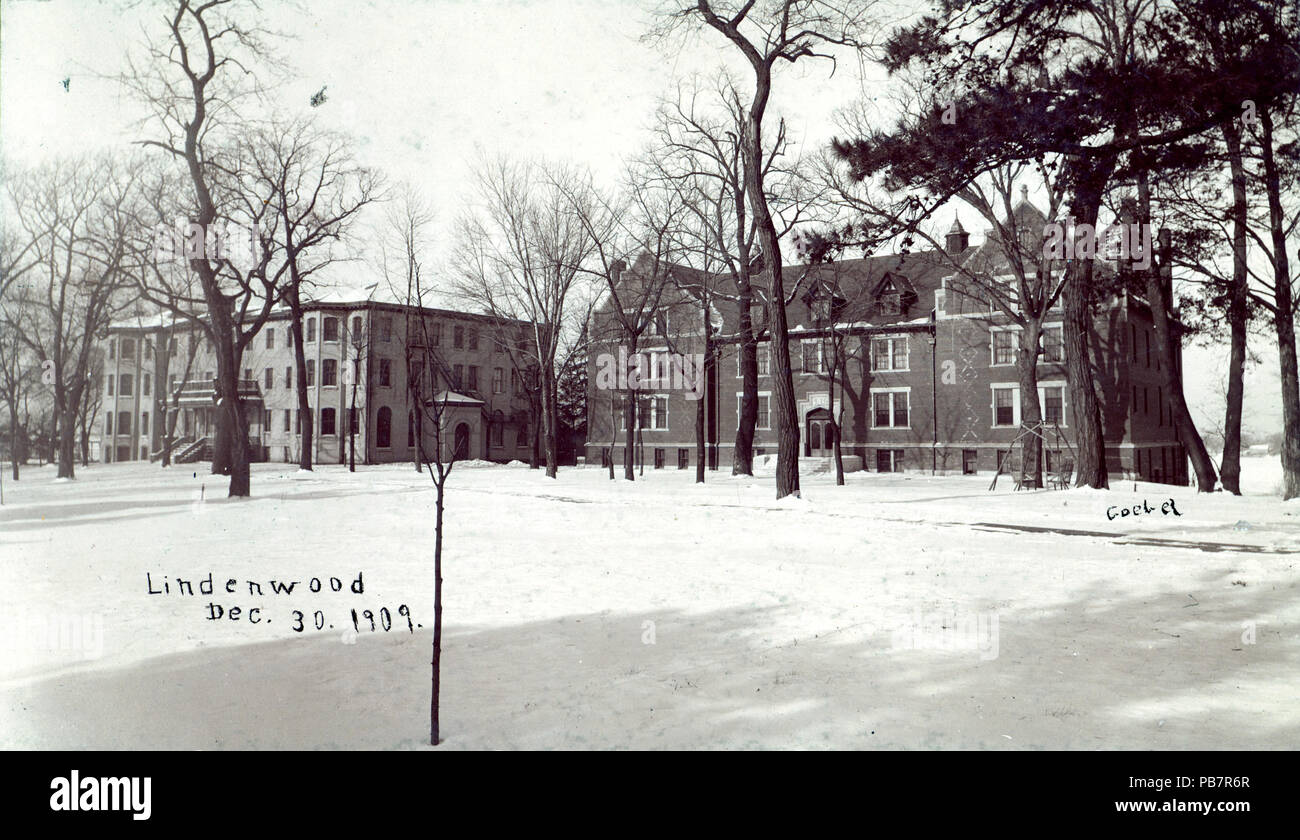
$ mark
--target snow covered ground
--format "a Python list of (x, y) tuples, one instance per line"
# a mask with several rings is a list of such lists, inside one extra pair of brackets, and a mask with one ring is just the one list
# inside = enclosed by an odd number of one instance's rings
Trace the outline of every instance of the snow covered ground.
[[(599, 468), (562, 470), (556, 482), (520, 466), (463, 466), (453, 474), (447, 510), (442, 748), (1300, 748), (1300, 503), (1277, 500), (1277, 459), (1245, 459), (1247, 497), (1129, 482), (1105, 491), (1014, 493), (1007, 478), (988, 493), (989, 478), (853, 473), (842, 489), (827, 475), (804, 476), (804, 499), (773, 500), (772, 481), (709, 473), (707, 485), (694, 485), (692, 471), (648, 470), (638, 483), (610, 482)], [(277, 465), (255, 466), (252, 500), (226, 501), (223, 481), (192, 469), (127, 464), (80, 469), (76, 482), (54, 482), (51, 469), (26, 469), (21, 482), (4, 481), (0, 523), (0, 746), (11, 748), (427, 748), (432, 594), (432, 487), (408, 465), (300, 472)], [(1145, 502), (1154, 512), (1112, 519), (1106, 513)]]

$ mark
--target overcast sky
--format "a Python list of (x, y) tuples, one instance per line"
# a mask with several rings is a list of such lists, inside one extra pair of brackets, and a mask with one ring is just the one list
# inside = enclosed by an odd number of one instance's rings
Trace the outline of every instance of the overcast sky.
[[(434, 206), (442, 236), (469, 188), (468, 174), (478, 148), (487, 153), (535, 154), (589, 165), (600, 178), (614, 179), (622, 160), (641, 149), (658, 99), (672, 93), (677, 81), (697, 73), (711, 75), (728, 62), (745, 78), (726, 42), (711, 31), (684, 45), (645, 42), (657, 0), (437, 0), (313, 0), (302, 5), (266, 0), (260, 22), (267, 28), (294, 36), (282, 45), (294, 69), (291, 79), (276, 93), (276, 109), (285, 115), (311, 112), (326, 125), (353, 135), (361, 161), (384, 170), (390, 180), (411, 182)], [(164, 16), (154, 3), (127, 4), (97, 0), (0, 0), (0, 147), (7, 158), (24, 161), (129, 143), (141, 135), (133, 126), (142, 106), (124, 97), (110, 77), (122, 70), (127, 49), (142, 42), (142, 27), (159, 34)], [(804, 62), (781, 70), (772, 105), (789, 123), (793, 136), (811, 150), (835, 134), (834, 111), (866, 95), (883, 116), (888, 113), (879, 67), (843, 60), (832, 77), (829, 62)], [(1280, 427), (1276, 364), (1265, 340), (1256, 342), (1266, 361), (1248, 382), (1248, 427), (1264, 433)], [(1187, 351), (1187, 389), (1194, 416), (1209, 410), (1223, 366), (1221, 349)], [(308, 105), (312, 94), (324, 87), (328, 101), (315, 110)], [(968, 229), (983, 230), (972, 214), (962, 212)]]

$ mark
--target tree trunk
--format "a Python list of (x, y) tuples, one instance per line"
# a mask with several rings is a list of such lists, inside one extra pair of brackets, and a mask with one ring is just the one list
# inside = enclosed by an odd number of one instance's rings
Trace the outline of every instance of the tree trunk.
[(752, 292), (747, 283), (740, 287), (738, 302), (738, 327), (740, 342), (737, 348), (742, 384), (742, 394), (733, 454), (732, 475), (753, 476), (753, 445), (758, 414), (758, 400), (757, 343), (754, 335), (751, 312)]
[(9, 426), (11, 435), (10, 446), (11, 472), (14, 481), (20, 481), (20, 462), (24, 447), (21, 442), (21, 431), (18, 424), (17, 398), (10, 402), (10, 422)]
[(299, 464), (301, 470), (313, 471), (314, 419), (309, 400), (306, 372), (306, 362), (304, 342), (303, 315), (296, 286), (286, 296), (291, 312), (290, 326), (293, 338), (296, 373), (294, 381), (298, 405), (298, 413), (301, 432), (301, 446)]
[(791, 495), (800, 496), (798, 464), (800, 438), (788, 346), (788, 331), (784, 300), (785, 296), (779, 236), (770, 213), (763, 184), (764, 155), (762, 145), (762, 119), (770, 93), (771, 67), (759, 61), (756, 65), (756, 85), (744, 132), (745, 170), (745, 188), (750, 201), (763, 260), (763, 276), (767, 277), (768, 301), (768, 322), (771, 334), (771, 365), (778, 446), (778, 459), (776, 471), (776, 495), (778, 499)]
[(1233, 239), (1233, 269), (1227, 314), (1230, 331), (1230, 351), (1225, 412), (1224, 443), (1220, 466), (1220, 479), (1225, 490), (1240, 496), (1240, 452), (1244, 386), (1244, 369), (1247, 349), (1248, 289), (1248, 209), (1245, 171), (1240, 141), (1240, 123), (1232, 119), (1222, 126), (1230, 168), (1233, 197), (1231, 216), (1234, 224)]
[[(1067, 277), (1062, 289), (1063, 339), (1067, 377), (1076, 444), (1076, 486), (1108, 489), (1108, 473), (1105, 458), (1105, 442), (1092, 368), (1088, 339), (1094, 329), (1092, 314), (1092, 260), (1073, 260), (1066, 265)], [(1073, 191), (1071, 213), (1077, 224), (1095, 225), (1104, 185), (1114, 167), (1114, 161), (1087, 162), (1076, 159), (1070, 162)]]
[[(1184, 396), (1175, 348), (1180, 345), (1181, 337), (1176, 334), (1171, 316), (1171, 286), (1166, 288), (1166, 275), (1172, 276), (1172, 253), (1169, 230), (1161, 230), (1159, 238), (1159, 260), (1151, 259), (1154, 255), (1145, 255), (1152, 266), (1144, 272), (1144, 289), (1151, 312), (1161, 381), (1169, 403), (1173, 420), (1196, 473), (1199, 492), (1213, 492), (1216, 486), (1217, 474), (1201, 436), (1193, 421)], [(1139, 169), (1137, 176), (1139, 210), (1137, 221), (1141, 224), (1150, 224), (1150, 196), (1147, 172)]]
[(546, 463), (546, 477), (556, 479), (558, 470), (556, 429), (557, 419), (556, 392), (554, 374), (549, 363), (542, 372), (542, 396), (543, 432)]
[(1023, 433), (1030, 429), (1036, 430), (1022, 437), (1020, 476), (1022, 487), (1043, 488), (1042, 469), (1042, 441), (1038, 434), (1042, 428), (1042, 411), (1038, 391), (1037, 366), (1042, 323), (1039, 319), (1027, 318), (1025, 327), (1021, 333), (1017, 365), (1021, 410), (1021, 429)]
[[(629, 383), (628, 397), (625, 402), (624, 411), (625, 434), (624, 481), (635, 481), (633, 456), (635, 433), (638, 418), (639, 402), (639, 389), (630, 387)], [(634, 335), (631, 339), (628, 358), (637, 366), (638, 380), (644, 379), (649, 372), (640, 370), (640, 362), (637, 357), (638, 347), (638, 337)]]
[(431, 668), (431, 745), (436, 746), (440, 743), (439, 715), (442, 614), (442, 559), (444, 512), (444, 475), (438, 481), (436, 485), (435, 554), (434, 555), (435, 586), (434, 601), (434, 621)]
[(63, 412), (63, 416), (60, 424), (58, 440), (58, 466), (57, 477), (71, 479), (75, 478), (76, 436), (76, 408), (66, 408)]
[(1297, 356), (1294, 312), (1286, 242), (1285, 220), (1281, 199), (1280, 177), (1273, 147), (1273, 120), (1269, 111), (1265, 108), (1259, 116), (1262, 133), (1261, 141), (1273, 252), (1274, 284), (1274, 318), (1278, 343), (1283, 415), (1282, 455), (1282, 499), (1287, 500), (1300, 496), (1300, 373), (1297, 369)]

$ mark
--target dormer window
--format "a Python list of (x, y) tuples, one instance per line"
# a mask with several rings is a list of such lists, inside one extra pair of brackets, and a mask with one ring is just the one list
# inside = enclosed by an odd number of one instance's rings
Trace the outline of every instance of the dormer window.
[(880, 296), (878, 303), (879, 312), (883, 315), (900, 315), (902, 310), (901, 299), (901, 295), (897, 292), (885, 293)]

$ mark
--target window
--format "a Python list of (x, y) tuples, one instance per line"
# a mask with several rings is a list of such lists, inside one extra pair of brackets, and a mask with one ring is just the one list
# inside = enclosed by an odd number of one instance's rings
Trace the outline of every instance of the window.
[(106, 377), (107, 387), (107, 396), (114, 396), (114, 386), (115, 378), (110, 375)]
[(315, 318), (306, 318), (306, 335), (305, 342), (315, 342)]
[(468, 335), (468, 349), (472, 351), (478, 351), (478, 346), (479, 335), (477, 328), (470, 328)]
[(492, 447), (500, 448), (504, 445), (503, 442), (504, 421), (498, 421), (491, 424), (490, 443)]
[(910, 428), (910, 389), (871, 389), (873, 428)]
[(408, 427), (407, 444), (408, 448), (413, 448), (415, 444), (416, 419), (414, 411), (408, 411)]
[(1060, 386), (1048, 386), (1041, 388), (1040, 392), (1042, 396), (1043, 414), (1045, 422), (1059, 425), (1064, 423), (1064, 388)]
[(992, 335), (992, 365), (1009, 365), (1014, 364), (1015, 356), (1016, 333), (1009, 330), (993, 330)]
[(392, 413), (390, 407), (384, 406), (378, 409), (376, 427), (376, 444), (378, 448), (391, 448), (391, 431)]
[[(770, 430), (770, 392), (761, 392), (757, 395), (758, 403), (758, 408), (755, 428), (758, 430)], [(739, 427), (739, 421), (743, 399), (743, 393), (737, 393), (737, 424)]]
[(454, 326), (453, 331), (453, 347), (457, 349), (463, 348), (464, 344), (464, 328), (461, 326)]
[(504, 392), (504, 370), (499, 367), (493, 368), (492, 383), (492, 394), (500, 394)]
[(323, 341), (338, 341), (338, 319), (333, 317), (323, 317)]
[(119, 395), (124, 396), (131, 396), (133, 392), (132, 374), (121, 374), (119, 381)]
[(284, 387), (290, 390), (293, 386), (293, 368), (290, 366), (284, 369), (285, 374), (284, 381)]
[(440, 346), (441, 328), (441, 323), (436, 322), (429, 325), (429, 334), (430, 344), (435, 347)]
[(1042, 353), (1039, 361), (1053, 363), (1060, 363), (1064, 361), (1063, 327), (1059, 325), (1044, 328), (1042, 335)]
[(678, 469), (683, 470), (688, 468), (690, 459), (689, 456), (690, 450), (687, 448), (678, 448)]
[(453, 367), (453, 387), (457, 389), (462, 388), (463, 370), (463, 365), (459, 364), (455, 364)]
[(115, 357), (115, 348), (116, 342), (110, 339), (108, 346), (108, 359), (112, 361)]
[(332, 436), (336, 434), (336, 410), (333, 408), (323, 408), (320, 413), (321, 431), (322, 435)]
[(266, 333), (266, 338), (265, 345), (266, 349), (274, 349), (275, 345), (274, 337), (276, 336), (273, 328), (269, 328)]
[(668, 317), (666, 311), (660, 310), (655, 313), (654, 318), (654, 334), (658, 336), (668, 336)]
[(470, 391), (477, 391), (478, 387), (478, 367), (471, 364), (468, 368), (468, 379), (467, 386)]
[(168, 343), (169, 347), (169, 356), (174, 357), (177, 355), (178, 342), (175, 338), (171, 338)]
[(151, 388), (151, 374), (145, 372), (142, 376), (142, 390), (141, 392), (142, 396), (150, 396)]
[(117, 435), (129, 435), (131, 432), (131, 416), (130, 412), (123, 411), (118, 413), (117, 426)]
[(146, 338), (144, 341), (144, 358), (150, 361), (153, 357), (153, 344), (152, 339)]
[(1016, 426), (1016, 407), (1018, 392), (1014, 387), (996, 387), (992, 388), (993, 396), (993, 426)]
[(519, 378), (517, 369), (512, 369), (511, 374), (511, 393), (518, 393), (520, 390)]
[(266, 390), (272, 390), (274, 387), (274, 368), (266, 368), (264, 371), (264, 386)]
[(814, 340), (802, 342), (802, 364), (803, 373), (824, 373), (825, 369), (822, 345), (820, 341)]
[(311, 388), (315, 383), (315, 360), (308, 359), (306, 363), (306, 385)]
[(135, 347), (133, 339), (127, 338), (122, 338), (122, 358), (128, 360), (135, 360)]
[(391, 387), (391, 361), (387, 358), (381, 358), (378, 359), (379, 365), (379, 385), (382, 387)]
[(972, 449), (962, 449), (962, 471), (963, 475), (969, 475), (978, 473), (978, 450)]
[(283, 431), (287, 433), (291, 430), (291, 423), (292, 409), (285, 409), (284, 414)]
[(876, 468), (878, 472), (904, 472), (903, 467), (905, 451), (900, 449), (878, 449), (876, 452)]
[(664, 430), (668, 428), (668, 399), (666, 395), (647, 395), (638, 399), (638, 416), (637, 421), (640, 428), (647, 430)]
[(246, 381), (253, 381), (253, 372), (251, 368), (248, 369), (244, 369), (243, 374), (243, 379)]
[(352, 336), (359, 339), (362, 335), (362, 320), (360, 316), (354, 316), (352, 319)]
[(525, 421), (520, 421), (517, 437), (517, 447), (523, 448), (529, 445), (529, 434), (528, 423)]
[(871, 351), (871, 370), (876, 371), (907, 371), (909, 367), (908, 346), (907, 337), (900, 337), (878, 338), (872, 340)]
[(654, 469), (663, 469), (665, 461), (665, 450), (662, 448), (654, 448)]
[(112, 413), (107, 413), (105, 416), (105, 434), (111, 436), (113, 433), (113, 417)]
[(322, 359), (322, 366), (321, 370), (322, 376), (322, 385), (326, 387), (337, 386), (337, 373), (338, 363), (336, 359)]

